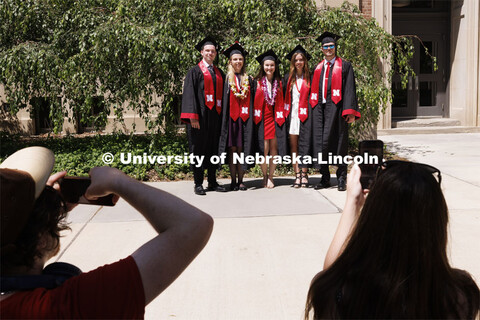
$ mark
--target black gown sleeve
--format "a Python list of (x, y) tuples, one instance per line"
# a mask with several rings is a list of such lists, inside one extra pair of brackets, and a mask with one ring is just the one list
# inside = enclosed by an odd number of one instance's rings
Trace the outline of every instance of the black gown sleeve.
[(230, 102), (229, 95), (230, 90), (229, 87), (228, 79), (225, 79), (223, 89), (222, 105), (221, 120), (221, 128), (219, 142), (219, 152), (218, 150), (219, 155), (227, 151), (228, 136), (229, 120), (229, 100)]
[(342, 111), (342, 117), (346, 118), (346, 115), (351, 114), (355, 115), (355, 118), (358, 119), (361, 117), (358, 106), (356, 91), (355, 78), (353, 68), (350, 62), (344, 60), (342, 65), (343, 75), (343, 80), (342, 86), (344, 86), (342, 101), (343, 108)]
[(190, 69), (185, 78), (184, 83), (182, 98), (181, 117), (181, 121), (186, 123), (190, 123), (190, 119), (199, 119), (199, 114), (197, 96), (195, 90), (197, 86), (195, 74), (195, 68)]
[[(254, 106), (253, 108), (254, 100), (254, 92), (251, 92), (255, 81), (249, 76), (250, 93), (249, 112), (249, 117), (243, 124), (243, 152), (245, 156), (254, 155), (254, 118), (253, 120), (254, 112)], [(246, 169), (256, 166), (255, 165), (244, 163), (243, 167)]]

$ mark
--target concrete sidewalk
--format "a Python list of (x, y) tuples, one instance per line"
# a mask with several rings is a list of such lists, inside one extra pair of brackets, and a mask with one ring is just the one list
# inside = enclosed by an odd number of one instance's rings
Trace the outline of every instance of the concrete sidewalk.
[[(215, 218), (214, 232), (205, 249), (183, 274), (171, 286), (146, 308), (146, 319), (302, 319), (308, 286), (313, 276), (322, 269), (323, 260), (337, 225), (346, 195), (335, 188), (319, 191), (312, 189), (294, 189), (290, 187), (293, 178), (283, 177), (276, 179), (277, 187), (271, 190), (259, 188), (260, 179), (247, 181), (248, 191), (221, 193), (209, 192), (205, 197), (194, 196), (192, 181), (151, 183), (152, 185), (172, 193), (200, 208)], [(428, 163), (438, 168), (442, 173), (442, 184), (450, 211), (450, 253), (453, 266), (469, 271), (480, 284), (480, 160), (480, 133), (381, 136), (390, 149), (411, 160)], [(56, 260), (70, 262), (87, 271), (125, 257), (156, 234), (140, 214), (122, 200), (115, 207), (109, 208), (80, 205), (70, 213), (72, 232), (62, 239), (62, 251)], [(312, 184), (318, 183), (319, 176), (309, 179)]]

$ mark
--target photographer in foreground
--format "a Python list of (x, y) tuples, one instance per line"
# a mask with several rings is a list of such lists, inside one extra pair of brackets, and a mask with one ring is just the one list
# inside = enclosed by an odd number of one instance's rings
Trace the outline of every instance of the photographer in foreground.
[(360, 181), (360, 168), (355, 164), (348, 177), (347, 200), (338, 227), (325, 259), (324, 270), (317, 274), (310, 285), (305, 312), (306, 319), (312, 314), (315, 319), (387, 318), (430, 319), (472, 319), (479, 316), (479, 289), (470, 275), (465, 271), (452, 268), (448, 262), (447, 251), (448, 209), (440, 187), (441, 176), (437, 168), (422, 164), (400, 161), (387, 161), (378, 172), (376, 181), (366, 198), (367, 190), (362, 189)]
[(123, 260), (83, 274), (74, 266), (54, 264), (44, 268), (46, 261), (58, 253), (60, 231), (68, 228), (64, 221), (67, 214), (67, 206), (59, 192), (57, 181), (65, 176), (66, 172), (57, 173), (48, 179), (53, 167), (54, 157), (50, 150), (40, 147), (30, 147), (17, 152), (0, 164), (1, 200), (1, 257), (2, 291), (0, 310), (0, 318), (143, 318), (145, 306), (153, 300), (174, 281), (205, 246), (212, 231), (213, 221), (210, 216), (172, 195), (132, 179), (117, 169), (106, 167), (94, 168), (90, 171), (91, 183), (85, 194), (86, 198), (92, 199), (112, 193), (123, 198), (143, 215), (159, 234)]

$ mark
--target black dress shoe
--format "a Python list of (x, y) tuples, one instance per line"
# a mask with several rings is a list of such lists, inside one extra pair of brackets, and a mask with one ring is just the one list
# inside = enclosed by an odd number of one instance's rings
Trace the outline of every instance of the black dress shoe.
[(213, 184), (215, 185), (210, 185), (209, 183), (207, 190), (209, 191), (226, 192), (227, 192), (227, 189), (223, 186), (222, 186), (217, 183)]
[(329, 181), (327, 181), (321, 180), (319, 184), (315, 185), (314, 188), (316, 190), (327, 188), (329, 188), (331, 185)]
[(240, 189), (238, 190), (245, 191), (248, 189), (243, 183), (240, 183), (238, 187)]
[(230, 191), (237, 191), (239, 190), (239, 186), (236, 184), (231, 183), (229, 189), (230, 187)]
[(195, 186), (194, 189), (194, 193), (197, 195), (206, 195), (205, 188), (204, 190), (203, 186)]
[(346, 182), (344, 178), (339, 178), (338, 181), (338, 185), (337, 187), (338, 191), (346, 191)]

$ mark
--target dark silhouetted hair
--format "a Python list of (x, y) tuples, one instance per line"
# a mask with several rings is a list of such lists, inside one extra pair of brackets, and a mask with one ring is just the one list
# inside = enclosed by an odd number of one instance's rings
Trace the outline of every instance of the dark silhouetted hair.
[(305, 311), (305, 319), (309, 318), (311, 311), (315, 319), (334, 318), (346, 319), (353, 318), (475, 318), (479, 311), (479, 288), (468, 273), (451, 267), (446, 253), (447, 241), (448, 209), (439, 184), (433, 175), (421, 165), (408, 162), (382, 171), (368, 196), (355, 226), (343, 252), (332, 265), (315, 276), (309, 289)]
[(43, 252), (38, 249), (38, 245), (40, 240), (43, 235), (49, 235), (53, 241), (49, 243), (48, 251), (53, 250), (59, 246), (60, 238), (60, 232), (69, 228), (65, 222), (65, 218), (67, 213), (65, 203), (60, 194), (50, 186), (47, 185), (35, 203), (34, 208), (28, 221), (15, 243), (16, 250), (2, 257), (1, 261), (2, 275), (9, 274), (13, 268), (23, 266), (30, 268), (33, 266), (35, 259), (42, 257)]

